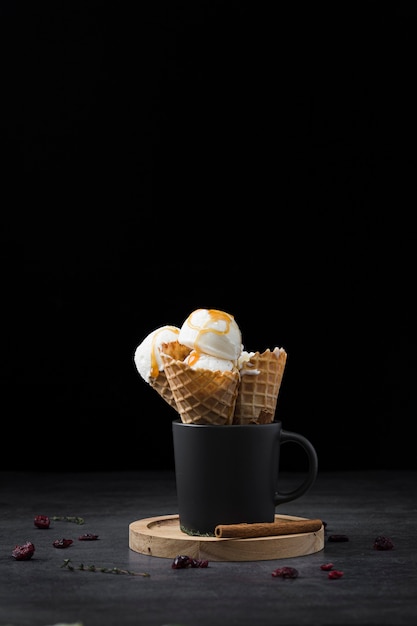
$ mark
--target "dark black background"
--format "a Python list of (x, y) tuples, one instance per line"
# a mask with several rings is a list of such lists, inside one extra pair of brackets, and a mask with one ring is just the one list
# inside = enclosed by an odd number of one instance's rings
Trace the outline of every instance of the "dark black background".
[[(306, 434), (318, 450), (320, 469), (417, 468), (416, 424), (415, 235), (416, 124), (415, 72), (417, 8), (414, 2), (303, 3), (222, 2), (76, 3), (24, 3), (8, 1), (1, 8), (2, 94), (1, 135), (2, 157), (1, 223), (3, 340), (2, 395), (2, 469), (54, 470), (172, 468), (171, 422), (177, 415), (137, 374), (133, 361), (134, 349), (151, 330), (163, 324), (181, 325), (191, 311), (199, 307), (218, 308), (234, 314), (248, 351), (283, 346), (289, 355), (276, 411), (285, 428)], [(283, 447), (283, 465), (295, 469), (301, 461)]]

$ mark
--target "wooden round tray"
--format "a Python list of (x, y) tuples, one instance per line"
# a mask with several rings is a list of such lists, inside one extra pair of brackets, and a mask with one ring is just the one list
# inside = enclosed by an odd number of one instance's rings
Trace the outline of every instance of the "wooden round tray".
[[(244, 561), (269, 560), (308, 555), (324, 549), (324, 525), (319, 531), (286, 535), (239, 539), (191, 536), (180, 530), (178, 515), (166, 515), (138, 520), (129, 524), (129, 548), (136, 552), (151, 556), (168, 558), (172, 559), (181, 554), (198, 559), (206, 559), (212, 561)], [(281, 515), (276, 515), (274, 520), (302, 520), (306, 518)]]

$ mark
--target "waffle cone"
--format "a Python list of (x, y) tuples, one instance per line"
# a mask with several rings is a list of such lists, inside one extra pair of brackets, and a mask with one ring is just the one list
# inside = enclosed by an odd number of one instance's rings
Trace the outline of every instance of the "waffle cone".
[(177, 411), (183, 423), (223, 425), (232, 424), (240, 377), (238, 371), (214, 371), (202, 369), (193, 369), (181, 360), (171, 356), (175, 351), (177, 341), (161, 345), (160, 351), (165, 373), (171, 389), (173, 398), (175, 399)]
[(284, 349), (275, 347), (273, 351), (267, 350), (262, 353), (256, 352), (244, 366), (241, 370), (241, 378), (233, 420), (233, 424), (268, 423), (273, 421), (275, 414), (278, 396), (285, 367), (287, 355)]
[[(167, 377), (165, 371), (160, 371), (157, 377), (152, 377), (149, 381), (150, 386), (173, 408), (177, 411), (177, 405), (174, 397)], [(179, 360), (183, 360), (189, 354), (190, 350), (185, 346), (176, 341), (171, 344), (163, 344), (170, 352), (173, 357)], [(166, 347), (170, 345), (169, 349)]]
[(177, 411), (177, 406), (170, 387), (168, 380), (164, 371), (163, 371), (155, 378), (151, 378), (149, 381), (149, 385), (173, 408)]

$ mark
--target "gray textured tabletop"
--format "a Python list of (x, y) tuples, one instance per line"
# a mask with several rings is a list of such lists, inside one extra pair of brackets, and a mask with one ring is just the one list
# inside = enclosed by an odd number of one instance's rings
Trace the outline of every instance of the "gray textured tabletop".
[[(417, 621), (417, 471), (321, 472), (309, 492), (297, 500), (276, 508), (279, 514), (322, 519), (325, 523), (324, 549), (309, 555), (260, 561), (210, 562), (207, 568), (172, 569), (172, 559), (141, 554), (129, 548), (129, 525), (134, 521), (150, 517), (176, 513), (176, 490), (174, 472), (114, 472), (80, 473), (0, 472), (0, 626), (51, 626), (57, 624), (81, 624), (85, 626), (185, 626), (354, 625), (415, 625)], [(35, 553), (29, 561), (13, 559), (12, 550), (28, 541), (35, 545)], [(295, 579), (272, 577), (272, 571), (283, 566), (294, 567), (299, 575)], [(389, 537), (395, 546), (384, 551), (374, 549), (374, 539), (381, 535)], [(39, 529), (33, 524), (36, 514), (61, 519), (52, 520), (49, 529)], [(328, 563), (344, 573), (341, 578), (331, 580), (321, 566)], [(281, 477), (281, 487), (290, 486), (300, 478), (289, 473)], [(53, 542), (65, 538), (74, 540), (67, 549), (55, 549)], [(83, 534), (99, 535), (96, 541), (78, 541)], [(348, 542), (329, 541), (329, 536), (346, 535)], [(83, 525), (65, 518), (82, 517)], [(90, 565), (95, 565), (98, 571), (89, 571)], [(68, 560), (73, 570), (64, 565)]]

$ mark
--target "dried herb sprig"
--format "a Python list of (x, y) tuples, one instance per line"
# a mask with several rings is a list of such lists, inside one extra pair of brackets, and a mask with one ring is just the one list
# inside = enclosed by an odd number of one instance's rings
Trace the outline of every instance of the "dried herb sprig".
[(83, 518), (78, 516), (53, 516), (51, 519), (54, 521), (62, 521), (73, 522), (79, 525), (83, 525), (85, 522)]
[(85, 566), (84, 564), (80, 564), (77, 568), (73, 566), (70, 559), (64, 559), (64, 561), (60, 568), (66, 568), (73, 572), (76, 569), (82, 571), (97, 572), (135, 576), (150, 577), (150, 573), (140, 573), (128, 570), (118, 568), (114, 567), (113, 568), (99, 567), (95, 565), (91, 565)]

